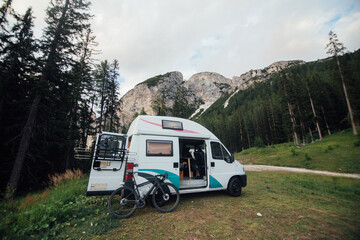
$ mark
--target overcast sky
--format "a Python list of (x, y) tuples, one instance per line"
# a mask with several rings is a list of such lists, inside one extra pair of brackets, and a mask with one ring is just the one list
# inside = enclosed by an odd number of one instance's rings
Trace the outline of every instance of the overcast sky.
[[(211, 0), (92, 0), (91, 12), (95, 15), (92, 21), (92, 28), (99, 44), (98, 49), (103, 52), (98, 56), (99, 60), (109, 60), (118, 59), (120, 68), (120, 82), (122, 95), (136, 84), (156, 75), (163, 74), (170, 71), (181, 71), (186, 79), (190, 78), (193, 74), (204, 71), (217, 72), (229, 78), (240, 75), (252, 69), (264, 68), (274, 62), (282, 60), (299, 60), (312, 61), (326, 57), (325, 47), (328, 40), (328, 32), (333, 29), (350, 52), (360, 48), (360, 0), (354, 0)], [(35, 34), (39, 38), (45, 25), (45, 10), (48, 6), (49, 0), (13, 0), (13, 6), (19, 13), (24, 13), (28, 6), (32, 6), (35, 17)]]

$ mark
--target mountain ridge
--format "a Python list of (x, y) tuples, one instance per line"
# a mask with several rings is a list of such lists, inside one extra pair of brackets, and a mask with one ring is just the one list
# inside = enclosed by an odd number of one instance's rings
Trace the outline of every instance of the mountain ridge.
[[(234, 76), (230, 79), (216, 72), (201, 72), (193, 74), (188, 80), (184, 80), (182, 72), (174, 71), (152, 77), (138, 84), (121, 98), (122, 104), (122, 110), (118, 113), (120, 118), (120, 123), (124, 126), (128, 126), (136, 115), (142, 112), (151, 115), (157, 115), (160, 113), (168, 115), (174, 115), (172, 110), (176, 101), (183, 97), (182, 104), (186, 104), (191, 113), (181, 117), (191, 118), (199, 116), (204, 112), (217, 100), (225, 94), (231, 94), (229, 100), (235, 92), (246, 89), (256, 82), (261, 82), (267, 79), (273, 74), (291, 66), (305, 63), (304, 61), (298, 60), (290, 61), (277, 61), (262, 69), (251, 70), (239, 76)], [(162, 108), (161, 110), (159, 104)]]

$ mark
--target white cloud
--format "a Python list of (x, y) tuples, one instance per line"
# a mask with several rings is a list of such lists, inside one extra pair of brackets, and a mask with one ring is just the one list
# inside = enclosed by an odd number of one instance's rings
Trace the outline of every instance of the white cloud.
[[(92, 11), (95, 16), (92, 22), (94, 32), (97, 37), (102, 54), (99, 58), (111, 60), (118, 59), (120, 67), (122, 94), (138, 83), (156, 75), (165, 73), (169, 71), (181, 71), (187, 80), (194, 73), (202, 71), (213, 71), (230, 78), (235, 75), (239, 75), (251, 69), (262, 68), (276, 61), (298, 59), (310, 61), (326, 57), (324, 48), (328, 38), (328, 32), (333, 29), (337, 32), (340, 39), (352, 52), (360, 47), (360, 4), (358, 0), (320, 0), (316, 1), (304, 0), (287, 1), (283, 0), (230, 0), (226, 1), (210, 0), (151, 0), (93, 0)], [(22, 6), (33, 5), (36, 17), (36, 26), (42, 28), (46, 25), (43, 21), (45, 15), (44, 10), (48, 3), (42, 0), (13, 0), (17, 10)]]

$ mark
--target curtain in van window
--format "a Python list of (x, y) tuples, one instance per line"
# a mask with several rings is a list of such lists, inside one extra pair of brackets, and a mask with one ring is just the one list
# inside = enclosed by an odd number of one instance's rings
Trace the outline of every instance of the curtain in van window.
[(146, 155), (149, 156), (171, 156), (173, 155), (172, 146), (172, 141), (154, 141), (148, 140), (147, 143), (147, 150)]

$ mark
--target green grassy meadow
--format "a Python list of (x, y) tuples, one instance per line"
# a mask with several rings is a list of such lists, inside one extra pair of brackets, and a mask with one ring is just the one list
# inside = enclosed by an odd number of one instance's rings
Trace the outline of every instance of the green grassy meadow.
[(182, 195), (180, 205), (173, 213), (163, 214), (150, 207), (146, 207), (145, 211), (139, 210), (129, 219), (121, 220), (122, 226), (113, 230), (102, 236), (94, 236), (94, 239), (223, 239), (358, 239), (360, 232), (360, 204), (358, 200), (360, 196), (360, 180), (288, 173), (248, 172), (249, 184), (243, 191), (243, 195), (237, 198), (229, 196), (226, 192), (217, 192)]
[[(358, 239), (360, 235), (360, 179), (282, 172), (247, 172), (248, 184), (240, 197), (232, 197), (223, 191), (183, 195), (177, 209), (171, 213), (164, 214), (149, 205), (143, 210), (139, 208), (131, 218), (120, 220), (116, 219), (109, 213), (107, 205), (108, 196), (98, 197), (85, 197), (88, 179), (87, 175), (64, 181), (61, 175), (54, 179), (54, 185), (43, 191), (32, 193), (11, 202), (0, 202), (0, 233), (1, 239)], [(323, 140), (305, 146), (295, 147), (289, 143), (262, 148), (252, 148), (235, 155), (240, 162), (247, 164), (260, 164), (299, 167), (340, 172), (359, 173), (360, 140), (347, 130), (327, 137)]]
[(80, 179), (68, 181), (59, 185), (40, 192), (29, 194), (25, 197), (14, 200), (12, 203), (4, 202), (0, 203), (0, 211), (3, 217), (0, 218), (0, 235), (2, 239), (84, 239), (84, 237), (102, 234), (106, 231), (121, 226), (120, 222), (110, 216), (107, 206), (108, 197), (85, 197), (88, 178), (88, 176), (84, 176)]
[(87, 181), (86, 176), (79, 180), (73, 180), (47, 190), (18, 199), (11, 204), (1, 203), (1, 212), (5, 217), (0, 220), (0, 233), (3, 239), (160, 239), (281, 239), (358, 239), (360, 232), (360, 180), (335, 177), (302, 174), (266, 172), (248, 172), (248, 186), (244, 188), (242, 196), (238, 197), (231, 197), (225, 192), (214, 192), (182, 195), (179, 206), (174, 212), (166, 214), (161, 213), (149, 205), (144, 210), (138, 209), (132, 217), (122, 220), (115, 219), (108, 213), (107, 204), (107, 197), (85, 197)]
[(251, 148), (235, 154), (235, 158), (244, 164), (256, 164), (280, 166), (297, 167), (318, 170), (324, 170), (345, 173), (360, 173), (360, 136), (354, 136), (351, 129), (345, 130), (325, 137), (322, 141), (316, 141), (307, 145), (297, 147), (292, 143), (287, 143), (274, 145), (263, 148)]

